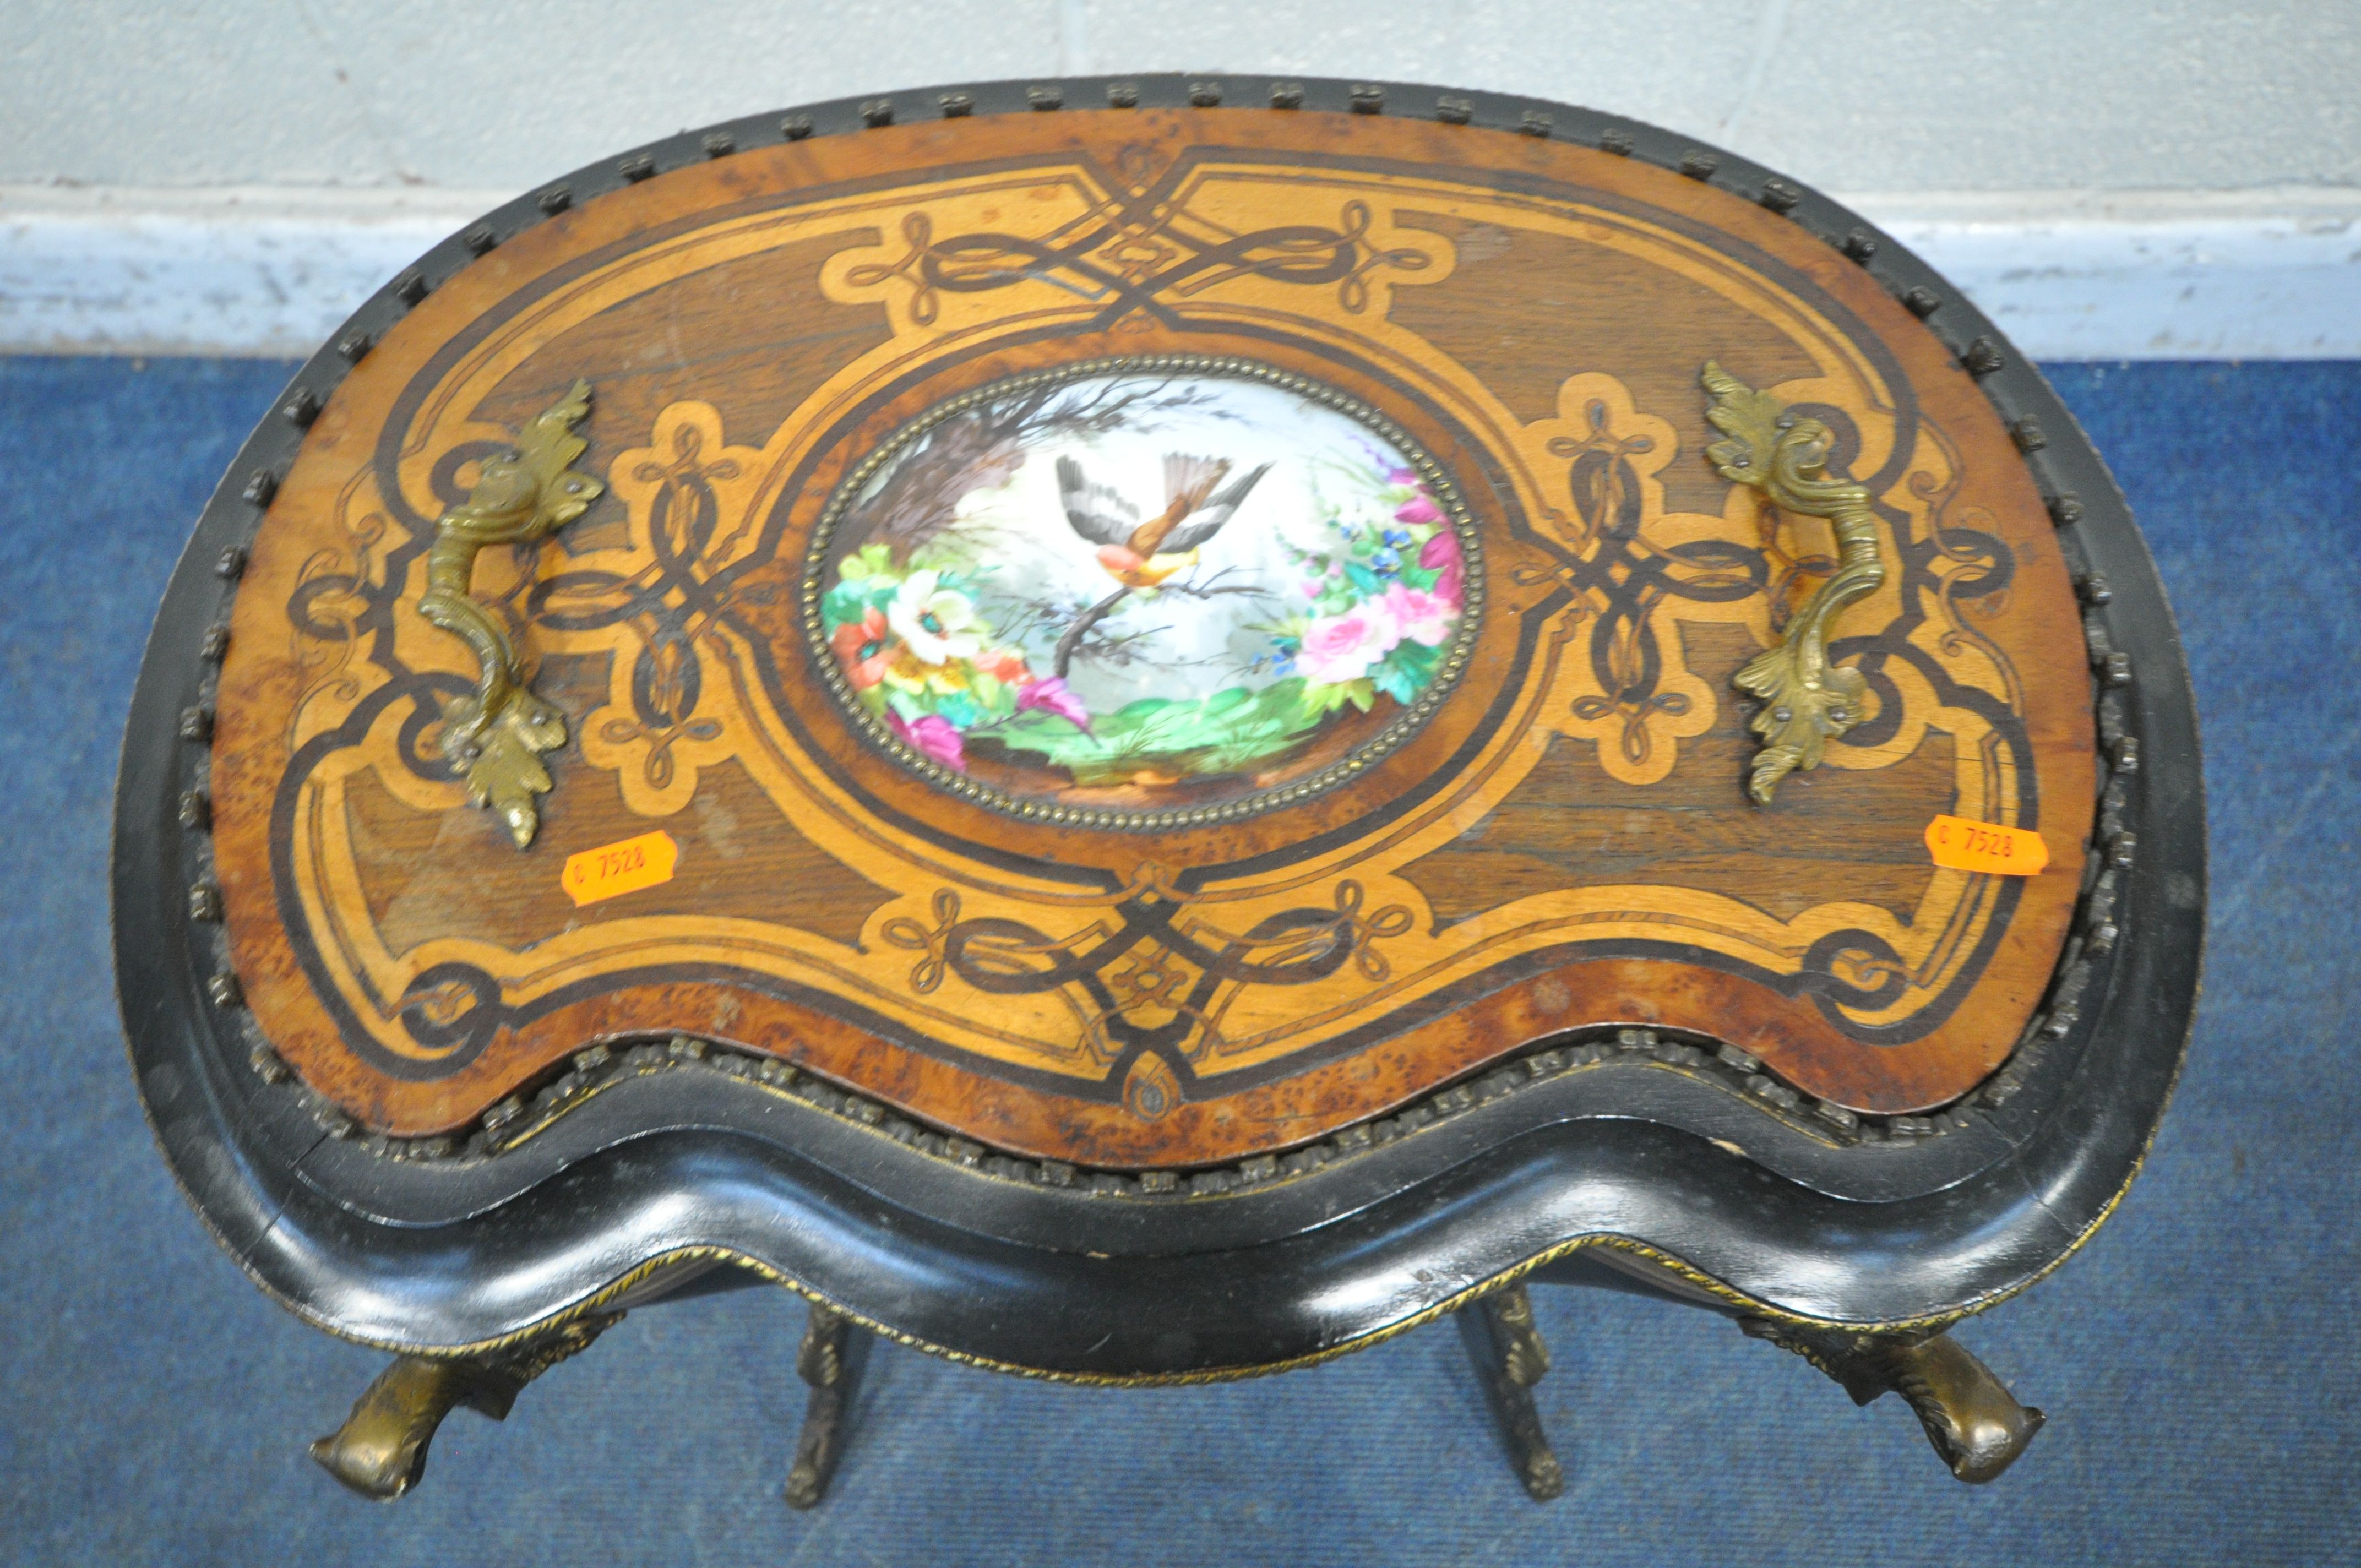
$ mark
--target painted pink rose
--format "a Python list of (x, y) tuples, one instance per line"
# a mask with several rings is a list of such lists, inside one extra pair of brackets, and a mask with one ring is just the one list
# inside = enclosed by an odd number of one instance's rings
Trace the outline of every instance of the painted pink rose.
[(1445, 641), (1457, 609), (1456, 602), (1444, 598), (1441, 594), (1417, 589), (1397, 583), (1389, 587), (1383, 597), (1384, 607), (1399, 629), (1400, 639), (1438, 647)]
[(907, 723), (889, 708), (886, 715), (889, 727), (895, 737), (925, 755), (958, 771), (964, 771), (963, 747), (960, 732), (950, 721), (938, 715), (926, 715)]
[(1446, 528), (1431, 537), (1422, 547), (1417, 564), (1421, 568), (1437, 572), (1438, 577), (1432, 593), (1455, 609), (1464, 598), (1464, 563), (1455, 532)]
[(1090, 714), (1079, 697), (1070, 690), (1063, 677), (1051, 677), (1025, 686), (1019, 694), (1016, 706), (1019, 711), (1037, 709), (1052, 713), (1065, 718), (1081, 729), (1088, 732), (1091, 723)]
[(1397, 521), (1406, 524), (1440, 524), (1444, 517), (1431, 496), (1422, 487), (1418, 493), (1396, 510), (1394, 515)]
[(1305, 630), (1296, 663), (1297, 669), (1310, 684), (1340, 685), (1361, 679), (1371, 666), (1400, 641), (1400, 633), (1382, 600), (1365, 602), (1346, 613), (1315, 619)]

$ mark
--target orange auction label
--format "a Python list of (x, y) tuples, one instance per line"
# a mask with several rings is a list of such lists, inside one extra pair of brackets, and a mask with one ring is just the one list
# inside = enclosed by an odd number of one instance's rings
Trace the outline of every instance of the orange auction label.
[(674, 875), (678, 855), (677, 846), (668, 834), (661, 830), (576, 853), (566, 860), (561, 877), (565, 890), (578, 906), (666, 883)]
[(1925, 839), (1935, 864), (1950, 869), (2010, 875), (2032, 875), (2043, 871), (2048, 859), (2046, 844), (2037, 832), (1938, 815), (1926, 829)]

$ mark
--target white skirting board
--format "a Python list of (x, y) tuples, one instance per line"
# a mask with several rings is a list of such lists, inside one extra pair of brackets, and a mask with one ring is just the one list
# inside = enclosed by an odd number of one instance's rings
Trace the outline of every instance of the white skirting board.
[[(1856, 194), (1848, 203), (1917, 252), (1978, 303), (2034, 359), (2361, 357), (2361, 191), (2297, 189), (2237, 192)], [(426, 189), (217, 188), (184, 191), (0, 186), (0, 353), (302, 356), (315, 349), (358, 302), (431, 246), (504, 200), (507, 193)]]

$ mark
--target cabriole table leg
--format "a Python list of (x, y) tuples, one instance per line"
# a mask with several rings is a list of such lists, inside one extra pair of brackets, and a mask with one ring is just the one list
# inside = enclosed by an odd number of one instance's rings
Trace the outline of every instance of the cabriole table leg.
[(389, 1501), (402, 1496), (423, 1476), (430, 1443), (445, 1416), (462, 1404), (495, 1420), (504, 1420), (522, 1387), (553, 1365), (582, 1351), (622, 1314), (588, 1316), (502, 1351), (484, 1354), (438, 1357), (401, 1354), (368, 1386), (338, 1431), (310, 1444), (309, 1454), (347, 1488), (374, 1500)]

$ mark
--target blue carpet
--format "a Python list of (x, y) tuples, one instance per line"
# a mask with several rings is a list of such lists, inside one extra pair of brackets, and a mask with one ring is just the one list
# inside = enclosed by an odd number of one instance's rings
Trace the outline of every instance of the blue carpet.
[(1819, 1374), (1707, 1315), (1593, 1291), (1536, 1293), (1558, 1365), (1538, 1395), (1570, 1472), (1565, 1497), (1540, 1508), (1514, 1487), (1447, 1324), (1301, 1375), (1202, 1390), (1104, 1392), (1023, 1383), (881, 1346), (833, 1497), (808, 1517), (777, 1500), (802, 1398), (791, 1364), (802, 1313), (784, 1293), (743, 1292), (643, 1311), (527, 1392), (506, 1426), (455, 1415), (418, 1494), (388, 1508), (343, 1494), (303, 1457), (302, 1441), (335, 1426), (381, 1358), (302, 1327), (252, 1288), (183, 1208), (144, 1130), (120, 1046), (109, 970), (104, 882), (115, 751), (148, 621), (196, 510), (287, 372), (274, 364), (0, 359), (0, 688), (16, 733), (0, 751), (0, 799), (17, 836), (0, 923), (0, 1560), (27, 1563), (628, 1563), (1501, 1564), (2345, 1563), (2359, 1562), (2361, 1187), (2354, 918), (2361, 899), (2361, 542), (2349, 455), (2361, 412), (2361, 364), (2061, 366), (2052, 375), (2129, 489), (2180, 609), (2206, 731), (2215, 876), (2209, 986), (2185, 1080), (2145, 1177), (2099, 1240), (2038, 1288), (1960, 1335), (2051, 1420), (2023, 1463), (1993, 1487), (1966, 1489), (1945, 1475), (1896, 1399), (1859, 1411)]

